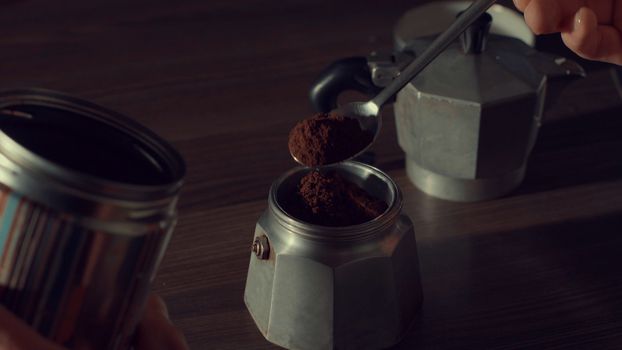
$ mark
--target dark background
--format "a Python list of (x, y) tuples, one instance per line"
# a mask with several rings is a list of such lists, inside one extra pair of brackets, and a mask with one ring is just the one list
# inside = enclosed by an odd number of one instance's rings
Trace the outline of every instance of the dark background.
[[(422, 1), (273, 1), (263, 0), (217, 1), (0, 1), (0, 88), (35, 86), (65, 91), (134, 117), (173, 143), (188, 162), (187, 182), (180, 205), (180, 222), (153, 288), (168, 301), (173, 320), (186, 334), (192, 349), (270, 349), (243, 306), (242, 294), (255, 222), (263, 209), (269, 185), (279, 174), (294, 166), (286, 147), (286, 136), (294, 122), (312, 113), (306, 97), (309, 85), (318, 72), (334, 59), (392, 47), (391, 28), (402, 13)], [(398, 349), (617, 349), (622, 347), (622, 219), (621, 102), (613, 87), (608, 65), (583, 62), (591, 75), (575, 83), (556, 101), (532, 156), (525, 184), (509, 197), (483, 203), (465, 204), (443, 202), (422, 194), (409, 183), (403, 171), (403, 155), (397, 145), (390, 107), (385, 111), (385, 129), (376, 147), (377, 165), (401, 184), (406, 204), (405, 211), (415, 221), (426, 301), (417, 324)], [(556, 35), (538, 39), (538, 49), (571, 56)]]

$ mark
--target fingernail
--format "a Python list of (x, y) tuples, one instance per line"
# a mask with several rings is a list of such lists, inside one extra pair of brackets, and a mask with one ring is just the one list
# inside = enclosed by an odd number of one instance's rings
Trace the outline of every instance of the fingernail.
[(589, 24), (590, 17), (592, 14), (592, 10), (586, 7), (581, 7), (577, 12), (574, 17), (573, 26), (573, 32), (581, 26), (585, 27), (585, 26)]
[(157, 313), (161, 314), (163, 316), (167, 319), (171, 319), (169, 314), (167, 305), (161, 297), (154, 295), (153, 294), (150, 298), (151, 303), (153, 303), (153, 307)]
[(160, 301), (161, 307), (159, 311), (160, 311), (163, 316), (167, 319), (170, 319), (170, 316), (167, 305), (161, 300)]
[(576, 31), (574, 30), (579, 27), (582, 23), (583, 22), (582, 9), (579, 9), (575, 15), (575, 18), (574, 18), (572, 31)]

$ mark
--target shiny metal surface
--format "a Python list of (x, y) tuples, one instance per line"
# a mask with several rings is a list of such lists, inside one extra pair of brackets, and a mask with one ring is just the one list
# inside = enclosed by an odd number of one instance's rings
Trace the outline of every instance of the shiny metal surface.
[(269, 258), (270, 250), (269, 243), (267, 238), (265, 235), (261, 235), (263, 236), (256, 237), (252, 245), (251, 250), (258, 258), (264, 260)]
[(286, 194), (294, 190), (300, 178), (310, 170), (305, 168), (294, 169), (275, 181), (270, 191), (269, 206), (257, 223), (255, 237), (266, 236), (270, 243), (270, 255), (266, 261), (251, 255), (244, 297), (248, 309), (262, 334), (271, 342), (289, 349), (382, 349), (396, 344), (413, 321), (422, 300), (422, 293), (415, 236), (412, 223), (409, 218), (401, 214), (402, 201), (400, 191), (390, 178), (375, 168), (355, 162), (346, 162), (331, 167), (375, 196), (386, 200), (389, 206), (386, 212), (375, 220), (359, 225), (344, 227), (326, 227), (304, 223), (288, 215), (282, 205)]
[[(398, 94), (395, 105), (396, 125), (399, 144), (407, 156), (407, 172), (412, 182), (426, 193), (445, 199), (459, 201), (476, 201), (494, 198), (508, 193), (521, 183), (524, 175), (528, 157), (535, 143), (546, 106), (545, 97), (552, 98), (568, 82), (558, 78), (584, 76), (584, 71), (574, 62), (539, 53), (516, 39), (492, 35), (487, 50), (480, 54), (463, 55), (460, 45), (456, 43), (434, 61), (426, 70), (424, 74), (417, 77)], [(424, 38), (413, 42), (410, 51), (425, 50), (430, 40)]]
[(492, 199), (507, 194), (517, 187), (523, 181), (525, 174), (526, 166), (510, 172), (506, 173), (501, 176), (489, 178), (478, 178), (471, 180), (451, 177), (436, 173), (420, 166), (410, 158), (406, 158), (406, 171), (409, 178), (418, 188), (441, 199), (465, 202), (473, 201), (475, 197), (478, 200)]
[[(585, 77), (585, 70), (574, 61), (538, 52), (530, 46), (533, 41), (517, 32), (507, 32), (507, 26), (517, 27), (518, 15), (496, 4), (490, 11), (492, 15), (483, 16), (461, 36), (463, 46), (455, 42), (442, 52), (424, 71), (413, 79), (398, 93), (395, 106), (397, 132), (400, 145), (407, 155), (406, 167), (411, 181), (426, 193), (445, 199), (460, 201), (475, 201), (494, 198), (508, 193), (522, 182), (529, 154), (536, 141), (539, 128), (548, 108), (573, 77)], [(391, 54), (375, 53), (367, 58), (374, 84), (385, 87), (393, 79), (398, 79), (400, 69), (410, 61), (409, 55), (425, 52), (436, 40), (434, 35), (422, 36), (421, 30), (435, 28), (428, 35), (440, 30), (439, 25), (412, 21), (427, 16), (442, 16), (445, 26), (470, 2), (444, 2), (419, 6), (405, 14), (395, 27), (395, 38), (399, 52)], [(492, 23), (492, 31), (503, 35), (487, 35), (491, 18), (515, 23)], [(475, 42), (469, 39), (478, 38), (480, 44), (491, 43), (472, 48), (467, 44)]]
[[(412, 41), (422, 37), (437, 35), (443, 31), (448, 25), (454, 21), (457, 14), (467, 8), (473, 2), (468, 0), (439, 0), (418, 4), (403, 14), (393, 28), (394, 48), (398, 51), (403, 51), (410, 45)], [(515, 10), (514, 6), (511, 5), (507, 7), (501, 4), (495, 4), (487, 11), (493, 18), (493, 24), (491, 28), (491, 33), (510, 37), (514, 37), (533, 47), (536, 41), (535, 36), (525, 22), (523, 15)]]
[(445, 31), (436, 37), (424, 51), (419, 51), (416, 56), (415, 60), (406, 67), (397, 78), (375, 97), (372, 100), (376, 105), (381, 106), (398, 92), (425, 68), (439, 55), (463, 32), (487, 10), (491, 6), (497, 1), (493, 0), (476, 0), (464, 11), (462, 15), (455, 20)]
[(33, 153), (0, 130), (0, 302), (45, 336), (69, 348), (101, 350), (122, 350), (129, 348), (129, 342), (142, 311), (149, 286), (166, 248), (176, 221), (176, 205), (185, 170), (182, 158), (165, 142), (144, 128), (124, 117), (91, 104), (56, 92), (32, 89), (0, 92), (0, 110), (19, 105), (44, 105), (73, 111), (86, 118), (92, 118), (124, 132), (156, 153), (158, 164), (175, 175), (170, 183), (155, 186), (131, 185), (109, 181), (62, 167)]
[(397, 52), (387, 53), (374, 51), (369, 55), (367, 57), (367, 62), (371, 72), (371, 77), (375, 86), (384, 87), (390, 84), (393, 79), (399, 75), (401, 70), (403, 70), (406, 65), (414, 59), (414, 55), (409, 52)]
[(31, 152), (17, 143), (0, 130), (0, 181), (11, 188), (26, 193), (32, 198), (60, 209), (83, 215), (113, 220), (133, 220), (145, 218), (174, 209), (185, 171), (183, 160), (174, 149), (152, 132), (128, 118), (85, 101), (57, 92), (41, 89), (23, 89), (17, 90), (0, 91), (0, 110), (25, 104), (31, 105), (50, 106), (81, 114), (122, 131), (154, 150), (160, 157), (159, 161), (172, 172), (177, 180), (161, 186), (141, 186), (114, 182), (73, 171), (55, 164)]
[[(518, 39), (491, 35), (487, 49), (479, 54), (465, 54), (459, 42), (455, 43), (430, 64), (424, 73), (416, 77), (398, 94), (395, 105), (396, 125), (399, 143), (407, 156), (407, 172), (412, 182), (426, 193), (444, 199), (460, 201), (476, 201), (494, 198), (508, 193), (522, 182), (529, 154), (535, 143), (547, 104), (568, 82), (568, 78), (585, 76), (585, 72), (577, 63), (561, 58), (539, 53)], [(433, 38), (421, 38), (412, 42), (409, 51), (424, 51)]]
[[(381, 125), (379, 114), (381, 107), (393, 97), (429, 64), (482, 14), (497, 1), (495, 0), (476, 0), (446, 30), (433, 40), (425, 50), (416, 55), (414, 60), (405, 67), (396, 78), (391, 81), (380, 93), (370, 100), (366, 102), (357, 102), (349, 103), (338, 108), (334, 113), (357, 119), (360, 123), (362, 129), (373, 134), (374, 138), (367, 147), (352, 155), (347, 159), (351, 159), (365, 152), (377, 138)], [(292, 158), (297, 162), (303, 164), (295, 157), (292, 153)]]

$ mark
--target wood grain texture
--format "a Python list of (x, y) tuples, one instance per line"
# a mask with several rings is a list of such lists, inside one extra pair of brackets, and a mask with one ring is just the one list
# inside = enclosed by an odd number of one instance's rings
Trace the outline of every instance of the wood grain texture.
[[(242, 296), (254, 225), (265, 207), (268, 188), (276, 177), (293, 166), (286, 147), (286, 136), (293, 123), (311, 113), (306, 92), (315, 75), (334, 59), (391, 48), (391, 26), (405, 10), (423, 1), (358, 1), (300, 0), (281, 2), (264, 0), (214, 1), (73, 1), (15, 1), (0, 1), (0, 87), (37, 86), (70, 92), (132, 116), (169, 140), (181, 151), (188, 163), (187, 182), (180, 205), (180, 221), (153, 288), (165, 297), (175, 323), (186, 333), (192, 349), (274, 349), (256, 329), (243, 304)], [(391, 107), (384, 111), (385, 127), (374, 149), (376, 165), (390, 174), (404, 190), (405, 212), (415, 221), (426, 301), (414, 328), (396, 349), (622, 349), (622, 273), (622, 108), (605, 65), (589, 64), (590, 77), (576, 82), (553, 105), (531, 158), (525, 183), (514, 193), (502, 199), (474, 204), (451, 203), (428, 197), (410, 185), (403, 171), (403, 156), (396, 142)], [(538, 43), (541, 49), (568, 55), (557, 37), (546, 37)]]

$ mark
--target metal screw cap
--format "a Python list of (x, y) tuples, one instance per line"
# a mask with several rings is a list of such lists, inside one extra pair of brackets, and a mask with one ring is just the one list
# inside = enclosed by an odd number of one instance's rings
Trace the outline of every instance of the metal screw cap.
[(267, 236), (263, 235), (262, 236), (256, 237), (252, 245), (252, 252), (261, 260), (265, 260), (269, 258), (270, 249)]

